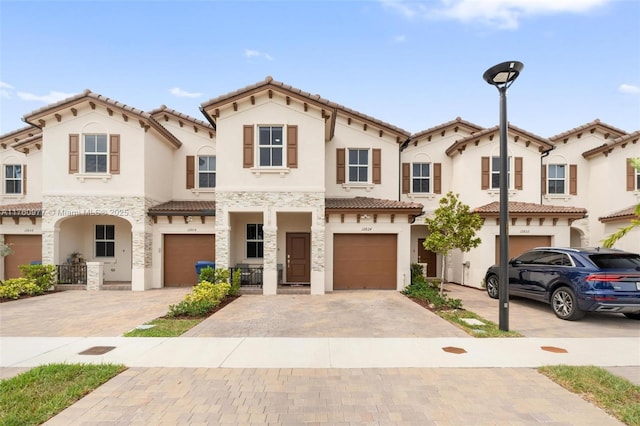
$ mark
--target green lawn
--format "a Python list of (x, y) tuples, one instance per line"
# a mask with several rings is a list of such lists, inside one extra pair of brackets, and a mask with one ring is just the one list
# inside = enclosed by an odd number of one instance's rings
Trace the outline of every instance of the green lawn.
[(11, 378), (0, 381), (0, 424), (4, 426), (13, 426), (40, 425), (115, 376), (127, 368), (121, 365), (104, 364), (100, 365), (76, 364), (50, 364), (37, 367)]
[(169, 318), (158, 318), (145, 324), (148, 325), (153, 325), (153, 327), (144, 329), (134, 329), (124, 334), (125, 337), (176, 337), (181, 335), (205, 319), (206, 317), (191, 319)]

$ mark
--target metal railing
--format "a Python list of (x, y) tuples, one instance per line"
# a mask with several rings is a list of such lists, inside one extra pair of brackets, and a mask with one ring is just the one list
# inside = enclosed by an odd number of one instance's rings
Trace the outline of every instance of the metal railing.
[(263, 268), (261, 267), (241, 266), (237, 266), (231, 269), (233, 274), (236, 270), (240, 270), (241, 278), (241, 287), (247, 287), (262, 288), (263, 282)]
[(58, 284), (78, 284), (87, 285), (87, 265), (84, 263), (78, 263), (76, 264), (67, 264), (57, 265), (57, 280)]

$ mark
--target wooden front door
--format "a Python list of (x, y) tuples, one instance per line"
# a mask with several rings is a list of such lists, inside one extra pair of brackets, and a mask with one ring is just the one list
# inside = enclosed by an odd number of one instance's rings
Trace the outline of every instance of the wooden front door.
[(425, 239), (421, 237), (418, 241), (418, 263), (427, 264), (427, 277), (437, 277), (436, 253), (425, 249), (424, 244)]
[(286, 236), (286, 283), (310, 283), (310, 233), (287, 233)]

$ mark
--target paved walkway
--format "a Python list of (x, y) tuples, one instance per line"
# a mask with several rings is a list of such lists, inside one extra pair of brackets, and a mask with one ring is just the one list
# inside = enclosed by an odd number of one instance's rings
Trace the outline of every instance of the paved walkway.
[[(53, 362), (124, 363), (129, 369), (46, 423), (54, 425), (139, 424), (367, 424), (566, 424), (595, 425), (620, 424), (614, 418), (539, 374), (533, 367), (549, 364), (598, 365), (615, 369), (640, 384), (640, 337), (632, 321), (619, 322), (623, 330), (604, 328), (604, 337), (567, 337), (583, 333), (581, 326), (565, 328), (565, 337), (546, 336), (511, 339), (474, 339), (395, 292), (363, 292), (352, 297), (340, 292), (323, 296), (243, 296), (193, 329), (188, 336), (177, 338), (126, 338), (118, 336), (135, 326), (166, 313), (167, 305), (179, 301), (187, 291), (179, 289), (139, 293), (75, 292), (0, 304), (0, 372), (5, 377), (33, 366)], [(550, 311), (513, 302), (511, 319), (529, 316), (527, 333), (565, 327), (565, 321), (556, 320)], [(462, 298), (468, 308), (492, 319), (492, 308), (480, 313), (485, 295), (476, 289), (450, 287), (451, 296)], [(100, 355), (80, 355), (84, 350), (100, 348), (111, 349)], [(226, 338), (224, 330), (234, 324), (238, 327)], [(521, 330), (514, 321), (511, 328)]]

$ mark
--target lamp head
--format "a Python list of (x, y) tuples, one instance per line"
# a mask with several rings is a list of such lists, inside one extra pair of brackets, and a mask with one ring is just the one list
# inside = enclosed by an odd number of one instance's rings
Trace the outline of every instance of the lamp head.
[(496, 65), (488, 69), (483, 75), (483, 79), (488, 83), (497, 87), (508, 87), (519, 75), (524, 66), (521, 62), (515, 61), (508, 61)]

